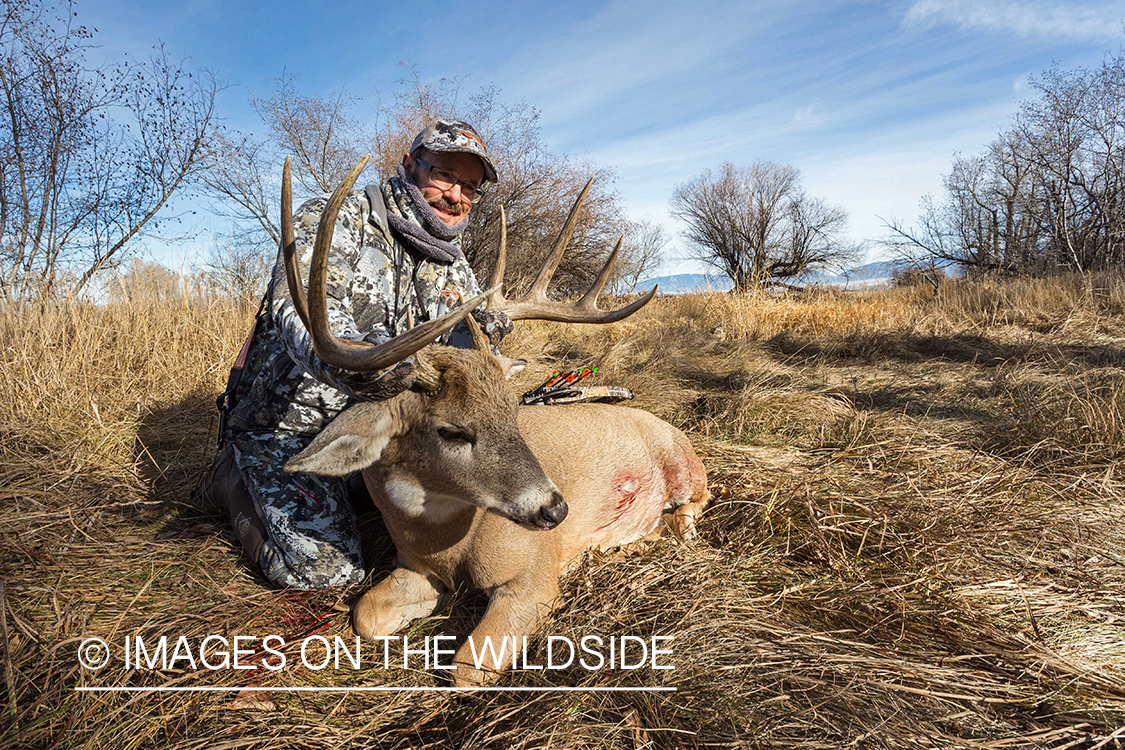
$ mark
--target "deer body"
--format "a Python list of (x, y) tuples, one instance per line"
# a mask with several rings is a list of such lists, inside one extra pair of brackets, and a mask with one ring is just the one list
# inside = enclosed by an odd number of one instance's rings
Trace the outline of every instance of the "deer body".
[(562, 539), (561, 560), (564, 565), (586, 549), (608, 549), (641, 539), (661, 530), (664, 512), (679, 509), (675, 531), (682, 535), (689, 533), (694, 517), (688, 522), (685, 515), (698, 509), (688, 504), (707, 502), (705, 470), (684, 434), (648, 412), (625, 407), (597, 404), (578, 404), (569, 406), (521, 407), (518, 414), (520, 430), (527, 442), (570, 506), (569, 529)]
[[(449, 589), (465, 581), (485, 591), (525, 576), (528, 569), (544, 568), (556, 579), (583, 552), (590, 549), (608, 550), (661, 532), (664, 513), (706, 498), (705, 471), (683, 434), (645, 411), (610, 405), (582, 404), (550, 407), (521, 407), (517, 415), (520, 432), (545, 472), (566, 501), (569, 511), (564, 521), (551, 530), (531, 530), (475, 506), (431, 494), (422, 515), (408, 513), (392, 496), (402, 492), (395, 486), (388, 492), (387, 483), (403, 483), (401, 470), (378, 463), (365, 470), (364, 479), (394, 539), (401, 561), (412, 569), (433, 576)], [(414, 478), (425, 493), (425, 477)]]
[[(585, 549), (610, 549), (660, 532), (667, 511), (677, 532), (687, 534), (708, 498), (704, 469), (682, 432), (644, 411), (604, 404), (519, 407), (504, 380), (503, 363), (488, 353), (471, 350), (443, 350), (434, 357), (445, 384), (435, 397), (408, 392), (389, 401), (359, 404), (347, 410), (286, 467), (291, 470), (341, 475), (359, 469), (395, 543), (400, 566), (356, 603), (353, 621), (358, 634), (368, 638), (389, 635), (440, 607), (444, 594), (462, 583), (490, 593), (490, 606), (471, 637), (479, 654), (486, 635), (498, 644), (505, 636), (530, 635), (558, 597), (558, 578)], [(489, 660), (476, 669), (468, 641), (455, 655), (457, 685), (481, 684), (505, 667)]]

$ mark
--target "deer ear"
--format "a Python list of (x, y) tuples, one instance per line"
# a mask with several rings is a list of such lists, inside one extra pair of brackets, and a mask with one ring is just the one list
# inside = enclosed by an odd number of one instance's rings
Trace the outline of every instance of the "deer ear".
[(497, 357), (499, 360), (506, 379), (510, 379), (515, 375), (522, 371), (527, 366), (527, 360), (523, 359), (517, 359), (509, 358), (501, 355)]
[(382, 402), (365, 402), (352, 407), (341, 414), (304, 449), (285, 464), (285, 471), (300, 472), (332, 476), (345, 476), (368, 467), (378, 461), (384, 448), (397, 433), (396, 422), (386, 404)]

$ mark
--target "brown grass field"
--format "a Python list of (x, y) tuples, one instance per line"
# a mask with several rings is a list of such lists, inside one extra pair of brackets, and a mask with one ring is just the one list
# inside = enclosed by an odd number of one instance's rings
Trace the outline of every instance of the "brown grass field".
[[(504, 348), (533, 360), (514, 387), (521, 392), (558, 367), (598, 364), (600, 381), (634, 388), (638, 404), (686, 430), (705, 462), (715, 500), (691, 543), (660, 542), (641, 552), (592, 554), (565, 579), (559, 609), (531, 648), (541, 658), (546, 635), (672, 635), (675, 669), (520, 671), (503, 677), (505, 687), (676, 687), (676, 692), (281, 692), (280, 687), (441, 686), (442, 673), (364, 662), (362, 668), (255, 670), (127, 669), (118, 656), (124, 636), (281, 635), (290, 645), (310, 634), (351, 636), (345, 605), (365, 589), (307, 592), (272, 590), (242, 556), (225, 519), (194, 516), (184, 507), (214, 448), (214, 402), (254, 310), (188, 297), (145, 293), (109, 304), (0, 309), (0, 566), (4, 688), (0, 692), (0, 746), (39, 748), (673, 748), (812, 747), (1121, 748), (1125, 738), (1125, 278), (1078, 278), (946, 284), (939, 302), (928, 289), (766, 296), (701, 295), (659, 299), (631, 320), (603, 327), (520, 325)], [(413, 627), (410, 637), (467, 633), (484, 609), (481, 595), (463, 593), (448, 612)], [(364, 517), (373, 578), (384, 575), (393, 554), (377, 517)], [(82, 686), (230, 686), (227, 693), (88, 693)], [(109, 665), (96, 672), (79, 666), (79, 643), (94, 635), (117, 645)]]

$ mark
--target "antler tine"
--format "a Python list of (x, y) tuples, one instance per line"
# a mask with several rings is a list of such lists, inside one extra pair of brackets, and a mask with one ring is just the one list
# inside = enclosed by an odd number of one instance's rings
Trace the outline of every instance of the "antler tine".
[(345, 364), (337, 359), (341, 354), (344, 361), (354, 361), (354, 357), (346, 356), (366, 347), (359, 342), (337, 339), (331, 332), (328, 321), (327, 304), (327, 264), (335, 223), (340, 209), (354, 183), (371, 157), (368, 153), (355, 165), (330, 197), (323, 211), (317, 228), (309, 276), (309, 288), (312, 294), (309, 303), (309, 329), (315, 353), (326, 362), (349, 369), (359, 369)]
[[(604, 311), (597, 307), (597, 300), (605, 286), (621, 249), (623, 237), (618, 242), (592, 285), (577, 303), (567, 304), (551, 301), (546, 294), (546, 288), (556, 269), (573, 233), (579, 211), (592, 184), (592, 178), (580, 193), (549, 255), (527, 295), (520, 300), (508, 301), (497, 291), (490, 299), (489, 308), (506, 313), (511, 320), (539, 319), (563, 322), (606, 323), (615, 322), (635, 313), (655, 296), (658, 287), (654, 287), (643, 297), (618, 310)], [(504, 212), (501, 206), (501, 231), (496, 261), (491, 279), (492, 288), (497, 290), (502, 282), (506, 261), (506, 224)]]
[(470, 333), (472, 348), (486, 352), (491, 352), (491, 342), (488, 336), (485, 334), (480, 325), (474, 318), (470, 316), (466, 320)]
[(596, 320), (590, 320), (586, 322), (608, 323), (617, 321), (628, 317), (648, 303), (656, 294), (659, 285), (654, 286), (645, 296), (624, 307), (611, 311), (602, 311), (597, 306), (597, 299), (607, 282), (618, 256), (624, 240), (623, 235), (618, 241), (595, 281), (583, 297), (575, 304), (575, 308), (598, 316)]
[(585, 294), (578, 302), (576, 306), (582, 308), (589, 308), (596, 309), (596, 301), (608, 280), (610, 274), (619, 254), (624, 238), (623, 234), (617, 242), (614, 248), (606, 262), (603, 266), (594, 282)]
[(295, 232), (293, 224), (290, 158), (288, 155), (284, 162), (281, 201), (281, 248), (290, 296), (294, 307), (306, 329), (311, 330), (308, 312), (308, 306), (305, 290), (301, 284), (299, 266), (296, 256)]
[[(380, 370), (395, 364), (414, 354), (456, 325), (498, 289), (495, 287), (471, 298), (462, 305), (444, 316), (427, 322), (379, 345), (334, 337), (328, 324), (327, 301), (327, 264), (334, 226), (340, 210), (351, 188), (369, 159), (368, 154), (351, 170), (341, 185), (333, 193), (323, 211), (317, 231), (309, 277), (309, 297), (307, 301), (308, 327), (317, 356), (327, 363), (347, 370), (365, 372)], [(291, 266), (287, 256), (286, 269), (290, 289), (301, 286), (295, 260)], [(298, 294), (293, 294), (294, 304), (298, 306)]]
[(566, 250), (578, 220), (578, 215), (593, 182), (592, 177), (579, 194), (549, 254), (525, 298), (528, 301), (547, 301), (547, 287), (561, 260)]
[[(501, 204), (499, 208), (501, 225), (497, 253), (489, 286), (498, 289), (503, 286), (503, 279), (506, 268), (506, 216), (504, 208)], [(507, 306), (507, 301), (499, 291), (498, 291), (489, 297), (488, 309)]]

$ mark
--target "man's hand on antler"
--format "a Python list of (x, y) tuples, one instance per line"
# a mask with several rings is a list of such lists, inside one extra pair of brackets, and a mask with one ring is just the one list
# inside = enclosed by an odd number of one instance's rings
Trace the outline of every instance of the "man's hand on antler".
[(507, 314), (501, 311), (485, 310), (475, 310), (470, 314), (477, 322), (489, 340), (490, 346), (494, 351), (498, 351), (499, 345), (503, 338), (512, 332), (514, 326), (513, 322)]

